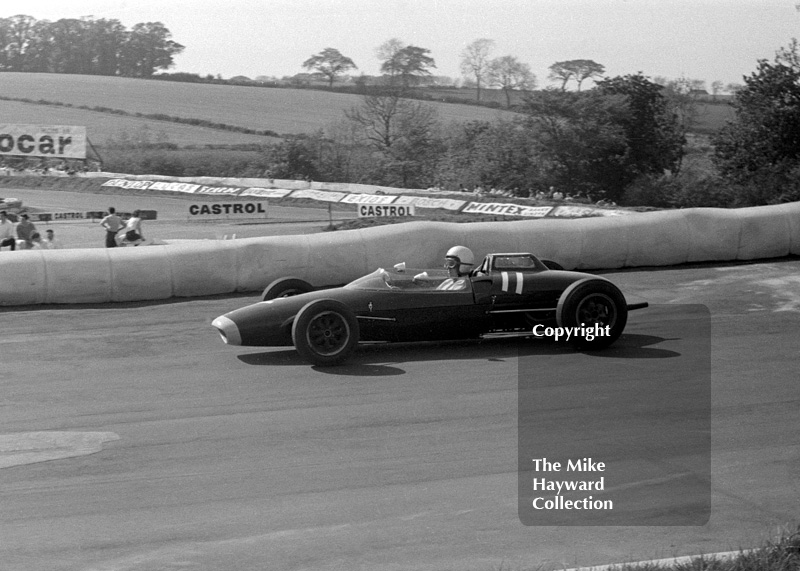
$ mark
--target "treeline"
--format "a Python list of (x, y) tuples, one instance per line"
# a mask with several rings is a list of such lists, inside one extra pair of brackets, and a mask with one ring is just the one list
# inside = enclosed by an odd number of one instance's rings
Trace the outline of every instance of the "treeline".
[(96, 19), (89, 17), (60, 19), (54, 22), (36, 19), (27, 15), (17, 15), (9, 18), (0, 18), (0, 71), (37, 72), (119, 76), (147, 78), (153, 76), (156, 70), (169, 68), (173, 63), (173, 58), (182, 52), (184, 47), (171, 39), (171, 32), (160, 22), (139, 23), (128, 29), (115, 19)]
[[(147, 172), (175, 176), (270, 176), (276, 178), (361, 183), (410, 188), (436, 187), (452, 190), (497, 189), (517, 196), (531, 196), (556, 189), (561, 193), (592, 200), (621, 200), (627, 187), (641, 176), (653, 176), (678, 168), (683, 155), (684, 131), (678, 116), (661, 92), (662, 88), (638, 74), (600, 81), (596, 89), (583, 92), (546, 91), (528, 93), (519, 109), (522, 113), (515, 119), (444, 125), (431, 105), (406, 97), (407, 91), (403, 86), (392, 86), (363, 96), (360, 104), (346, 111), (340, 120), (323, 131), (301, 136), (289, 137), (250, 156), (248, 164), (237, 162), (238, 173), (229, 172), (229, 162), (205, 157), (199, 162), (179, 152), (165, 154), (163, 141), (148, 141), (146, 136), (114, 141), (103, 151), (107, 169), (135, 173)], [(150, 148), (158, 143), (158, 152)]]

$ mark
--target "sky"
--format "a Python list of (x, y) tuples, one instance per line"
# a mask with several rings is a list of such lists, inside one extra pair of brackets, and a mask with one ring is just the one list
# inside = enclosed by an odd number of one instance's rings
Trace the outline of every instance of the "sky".
[(511, 55), (530, 66), (540, 88), (556, 84), (548, 79), (548, 69), (554, 62), (587, 58), (605, 66), (607, 77), (641, 72), (650, 77), (683, 78), (739, 84), (756, 69), (758, 59), (773, 59), (776, 51), (800, 35), (799, 0), (23, 0), (4, 0), (0, 12), (2, 18), (22, 13), (43, 21), (88, 16), (118, 20), (128, 29), (141, 22), (161, 21), (184, 48), (169, 71), (230, 76), (285, 76), (303, 72), (302, 62), (330, 46), (355, 61), (359, 73), (378, 75), (380, 64), (375, 49), (391, 38), (427, 49), (437, 64), (433, 74), (461, 78), (460, 56), (466, 45), (483, 37), (495, 41), (491, 57)]

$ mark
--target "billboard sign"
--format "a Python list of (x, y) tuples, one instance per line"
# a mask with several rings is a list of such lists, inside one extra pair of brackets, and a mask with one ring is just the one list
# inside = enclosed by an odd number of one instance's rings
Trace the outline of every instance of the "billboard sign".
[(24, 124), (0, 124), (0, 156), (24, 156), (45, 158), (86, 159), (86, 128), (81, 126), (28, 125)]

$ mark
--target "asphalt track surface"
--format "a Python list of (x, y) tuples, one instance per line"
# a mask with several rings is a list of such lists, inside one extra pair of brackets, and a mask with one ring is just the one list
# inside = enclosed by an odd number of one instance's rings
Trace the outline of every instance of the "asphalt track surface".
[[(741, 265), (704, 266), (607, 274), (627, 293), (653, 302), (653, 308), (632, 313), (626, 333), (614, 348), (602, 353), (579, 353), (568, 347), (527, 338), (361, 347), (347, 365), (321, 370), (301, 362), (292, 348), (239, 348), (224, 345), (209, 325), (213, 317), (256, 300), (255, 296), (231, 296), (153, 303), (1, 308), (0, 368), (0, 568), (17, 571), (345, 569), (382, 570), (422, 569), (443, 570), (549, 569), (734, 550), (757, 545), (780, 525), (796, 523), (800, 512), (800, 399), (797, 392), (797, 328), (800, 317), (800, 260), (791, 259)], [(523, 526), (518, 516), (517, 433), (518, 384), (521, 360), (546, 372), (551, 391), (594, 390), (609, 364), (626, 370), (646, 391), (669, 385), (691, 368), (685, 357), (697, 343), (697, 303), (707, 307), (710, 318), (711, 451), (710, 520), (698, 526)], [(585, 422), (581, 411), (565, 405), (557, 417), (566, 429)], [(549, 446), (571, 448), (570, 431), (554, 427)], [(629, 445), (611, 435), (613, 457), (631, 456)], [(661, 459), (666, 464), (682, 455), (677, 449)], [(629, 415), (622, 410), (616, 420), (623, 425)]]

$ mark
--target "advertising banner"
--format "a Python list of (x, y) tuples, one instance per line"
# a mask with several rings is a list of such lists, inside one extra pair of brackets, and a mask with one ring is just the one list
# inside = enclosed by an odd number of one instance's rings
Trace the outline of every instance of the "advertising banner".
[(358, 207), (358, 218), (377, 217), (411, 217), (415, 214), (413, 205), (380, 205), (360, 204)]
[(384, 195), (360, 194), (350, 194), (342, 199), (341, 203), (362, 204), (390, 204), (397, 198), (396, 196)]
[(197, 220), (202, 219), (227, 218), (266, 218), (267, 214), (267, 203), (259, 202), (237, 202), (233, 203), (213, 203), (191, 204), (188, 209), (189, 218)]
[(598, 208), (591, 206), (565, 206), (557, 206), (550, 216), (559, 217), (580, 217), (603, 216), (614, 216), (627, 215), (635, 213), (634, 211), (615, 209)]
[(86, 159), (86, 128), (81, 126), (36, 125), (23, 124), (0, 124), (0, 155), (69, 159)]
[(266, 198), (281, 198), (286, 196), (293, 191), (286, 189), (270, 188), (252, 187), (244, 190), (239, 196), (250, 196)]
[(460, 212), (465, 213), (471, 213), (492, 214), (508, 216), (515, 216), (540, 218), (545, 216), (553, 209), (550, 206), (538, 207), (510, 204), (511, 203), (489, 203), (471, 202)]
[(346, 196), (345, 193), (329, 191), (320, 191), (308, 189), (301, 190), (296, 190), (291, 193), (290, 198), (302, 198), (328, 202), (339, 202)]
[(123, 188), (124, 189), (130, 189), (139, 190), (148, 189), (153, 183), (153, 181), (141, 180), (143, 181), (119, 179), (111, 179), (100, 185), (102, 186)]
[(416, 196), (403, 195), (398, 197), (392, 204), (413, 205), (422, 208), (433, 209), (458, 210), (467, 202), (462, 200), (443, 198), (432, 198)]

